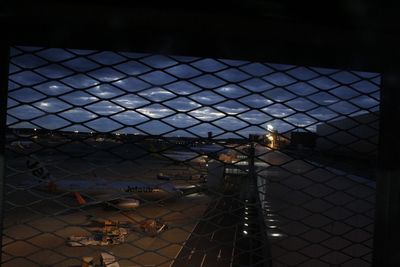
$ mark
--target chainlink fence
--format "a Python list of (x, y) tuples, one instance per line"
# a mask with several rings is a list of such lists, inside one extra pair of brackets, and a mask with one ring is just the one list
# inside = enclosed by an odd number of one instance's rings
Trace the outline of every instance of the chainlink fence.
[(11, 48), (8, 95), (5, 193), (2, 238), (2, 266), (82, 266), (83, 261), (110, 266), (371, 266), (375, 202), (374, 166), (377, 155), (380, 74), (367, 72), (231, 60), (136, 53), (17, 46)]

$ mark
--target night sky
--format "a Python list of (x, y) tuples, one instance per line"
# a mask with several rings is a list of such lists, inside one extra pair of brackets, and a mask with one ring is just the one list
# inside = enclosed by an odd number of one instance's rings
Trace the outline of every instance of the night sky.
[(353, 116), (362, 113), (379, 111), (379, 89), (380, 77), (378, 73), (342, 71), (334, 69), (304, 67), (289, 65), (250, 62), (244, 61), (172, 56), (154, 55), (139, 53), (119, 53), (69, 49), (50, 49), (27, 47), (16, 47), (11, 50), (7, 125), (14, 128), (21, 127), (55, 129), (71, 131), (136, 133), (147, 134), (160, 134), (170, 136), (206, 136), (209, 130), (220, 137), (247, 137), (249, 133), (258, 134), (265, 133), (266, 125), (270, 124), (281, 133), (299, 129), (315, 131), (315, 125), (321, 121), (337, 120), (345, 115)]

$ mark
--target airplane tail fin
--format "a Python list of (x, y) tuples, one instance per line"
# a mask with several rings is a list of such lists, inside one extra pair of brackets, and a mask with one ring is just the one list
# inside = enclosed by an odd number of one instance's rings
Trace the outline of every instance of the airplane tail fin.
[(28, 168), (31, 172), (34, 177), (41, 181), (50, 180), (50, 173), (40, 162), (35, 156), (31, 155), (30, 158), (27, 159), (26, 164)]
[(32, 155), (27, 159), (26, 163), (27, 167), (35, 178), (38, 183), (42, 185), (46, 185), (47, 183), (47, 188), (49, 192), (55, 192), (56, 190), (56, 185), (50, 174), (50, 173), (46, 167), (42, 164), (36, 156)]
[(81, 196), (79, 192), (74, 192), (74, 197), (75, 195), (76, 201), (77, 201), (79, 205), (85, 205), (86, 203), (85, 199)]
[(55, 183), (53, 182), (55, 181), (50, 180), (48, 183), (48, 191), (53, 193), (57, 191), (57, 187)]

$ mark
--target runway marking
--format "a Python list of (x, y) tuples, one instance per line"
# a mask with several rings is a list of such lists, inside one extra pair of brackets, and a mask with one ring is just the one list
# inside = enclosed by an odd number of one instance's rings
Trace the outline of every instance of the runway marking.
[(221, 249), (219, 249), (219, 252), (217, 258), (217, 262), (221, 257)]
[(208, 254), (204, 254), (204, 255), (201, 262), (200, 267), (202, 267), (204, 263), (205, 259), (207, 255)]
[(186, 239), (183, 243), (181, 247), (178, 252), (174, 258), (171, 262), (169, 266), (169, 267), (173, 267), (172, 266), (182, 250), (191, 236), (193, 232), (196, 228), (199, 223), (200, 222), (197, 222), (192, 229), (190, 234), (188, 235)]
[(237, 235), (238, 226), (236, 224), (235, 229), (235, 233), (233, 243), (233, 250), (232, 248), (231, 258), (230, 267), (234, 266), (233, 265), (234, 254), (235, 248), (236, 243)]
[(212, 241), (214, 237), (215, 231), (214, 231), (211, 236), (210, 239), (210, 241)]
[(189, 257), (188, 255), (188, 259), (189, 261), (192, 257), (195, 251), (195, 249), (194, 247), (191, 251)]

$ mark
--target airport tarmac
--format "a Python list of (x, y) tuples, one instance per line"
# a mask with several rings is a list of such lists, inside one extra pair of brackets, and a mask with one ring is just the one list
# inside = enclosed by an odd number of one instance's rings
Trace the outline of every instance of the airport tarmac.
[[(106, 211), (97, 207), (81, 210), (71, 203), (72, 198), (64, 194), (55, 196), (33, 190), (25, 191), (14, 190), (11, 185), (15, 185), (24, 180), (29, 173), (26, 168), (26, 157), (18, 157), (8, 162), (8, 186), (6, 190), (6, 211), (4, 230), (2, 266), (67, 266), (79, 264), (81, 257), (93, 255), (97, 261), (101, 251), (112, 251), (122, 266), (172, 266), (174, 258), (179, 257), (184, 264), (188, 260), (212, 264), (213, 259), (220, 259), (228, 251), (232, 251), (232, 247), (210, 255), (196, 249), (183, 249), (183, 244), (187, 241), (188, 246), (198, 242), (200, 249), (219, 241), (219, 235), (213, 235), (213, 227), (198, 223), (212, 201), (211, 197), (199, 192), (160, 206), (155, 203), (139, 207), (137, 211), (131, 212)], [(374, 184), (369, 181), (314, 162), (295, 159), (278, 151), (270, 151), (258, 146), (256, 150), (256, 157), (263, 162), (256, 162), (257, 171), (261, 179), (258, 185), (263, 206), (266, 213), (266, 223), (274, 266), (308, 266), (312, 264), (323, 266), (327, 262), (344, 266), (364, 266), (369, 264), (372, 248), (374, 203), (375, 191)], [(70, 144), (68, 151), (78, 157), (72, 158), (64, 154), (56, 154), (45, 151), (36, 154), (55, 177), (72, 178), (80, 178), (89, 180), (106, 179), (148, 181), (156, 181), (157, 174), (161, 172), (183, 175), (201, 171), (201, 164), (179, 164), (175, 161), (153, 153), (144, 154), (128, 147), (118, 145), (113, 153), (126, 153), (132, 160), (123, 160), (106, 152), (97, 151), (81, 159), (82, 144)], [(130, 219), (136, 222), (149, 218), (163, 218), (169, 225), (169, 229), (157, 237), (150, 237), (135, 233), (130, 234), (126, 243), (108, 247), (86, 247), (72, 248), (65, 245), (68, 236), (86, 232), (79, 226), (87, 221), (87, 215), (123, 221)], [(205, 229), (207, 233), (200, 242), (194, 241), (193, 231), (202, 234)], [(171, 182), (181, 186), (192, 186), (193, 182), (180, 180)], [(232, 236), (229, 231), (221, 236)]]
[[(5, 229), (3, 233), (3, 247), (2, 266), (10, 267), (31, 266), (56, 266), (65, 267), (80, 264), (82, 256), (91, 256), (98, 260), (102, 251), (112, 252), (119, 261), (121, 266), (170, 266), (173, 260), (181, 249), (183, 243), (190, 235), (197, 222), (202, 216), (211, 198), (203, 194), (197, 194), (193, 196), (186, 196), (173, 202), (165, 204), (163, 207), (156, 204), (140, 207), (135, 211), (126, 212), (114, 211), (106, 211), (98, 207), (91, 208), (65, 215), (55, 216), (45, 216), (31, 212), (15, 212), (7, 214), (5, 218)], [(90, 233), (80, 226), (88, 221), (88, 215), (111, 220), (139, 222), (151, 218), (162, 218), (168, 225), (168, 229), (154, 238), (140, 232), (131, 232), (124, 244), (107, 246), (68, 247), (66, 243), (67, 238), (72, 235), (86, 235)], [(40, 212), (36, 208), (34, 212)]]
[[(159, 202), (148, 202), (133, 211), (106, 210), (98, 206), (87, 207), (83, 209), (77, 205), (71, 193), (58, 193), (42, 192), (34, 189), (26, 190), (18, 190), (18, 186), (26, 180), (35, 179), (26, 165), (27, 156), (22, 155), (20, 150), (17, 154), (9, 153), (7, 163), (6, 197), (3, 227), (2, 267), (57, 266), (63, 267), (80, 265), (82, 256), (92, 256), (99, 263), (100, 252), (113, 252), (121, 266), (170, 266), (181, 250), (183, 243), (187, 240), (211, 201), (211, 197), (201, 192), (187, 195), (175, 200)], [(94, 181), (101, 179), (124, 181), (163, 182), (157, 179), (157, 173), (165, 171), (182, 175), (198, 173), (202, 167), (198, 162), (180, 163), (160, 155), (143, 152), (134, 147), (117, 145), (111, 153), (102, 151), (98, 146), (94, 151), (83, 158), (79, 154), (85, 152), (83, 144), (72, 143), (63, 148), (69, 152), (64, 154), (51, 149), (36, 151), (35, 156), (55, 179), (76, 179)], [(139, 222), (149, 219), (161, 218), (169, 228), (155, 237), (151, 237), (141, 232), (130, 232), (124, 244), (103, 246), (69, 247), (66, 240), (72, 235), (87, 235), (91, 234), (81, 226), (88, 222), (90, 216), (111, 220)], [(197, 185), (195, 181), (170, 181), (180, 187)], [(32, 150), (27, 149), (24, 154), (31, 154)], [(102, 147), (106, 150), (111, 148)]]
[(375, 202), (375, 182), (364, 178), (349, 174), (340, 170), (310, 161), (295, 159), (279, 151), (268, 151), (262, 147), (256, 147), (258, 158), (272, 166), (258, 169), (258, 184), (260, 197), (265, 212), (273, 266), (285, 267), (290, 266), (299, 266), (303, 267), (314, 266), (371, 266), (372, 260)]

